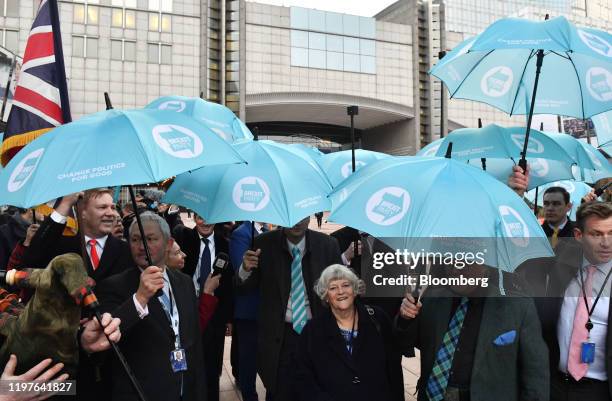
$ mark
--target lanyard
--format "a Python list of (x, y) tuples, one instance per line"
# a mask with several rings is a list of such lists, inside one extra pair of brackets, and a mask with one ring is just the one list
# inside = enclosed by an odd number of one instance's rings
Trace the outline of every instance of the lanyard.
[(588, 316), (588, 320), (585, 326), (590, 337), (590, 331), (593, 327), (593, 323), (591, 321), (591, 317), (600, 298), (602, 294), (608, 280), (612, 272), (612, 267), (608, 272), (602, 285), (596, 297), (590, 310), (589, 309), (587, 297), (585, 292), (583, 275), (582, 268), (579, 269), (580, 281), (584, 303), (587, 310)]
[(172, 329), (175, 335), (175, 346), (177, 349), (180, 347), (179, 324), (179, 316), (178, 311), (172, 289), (169, 282), (164, 277), (164, 281), (168, 284), (168, 290), (170, 297), (167, 296), (165, 292), (159, 297), (161, 302), (162, 307), (170, 323)]

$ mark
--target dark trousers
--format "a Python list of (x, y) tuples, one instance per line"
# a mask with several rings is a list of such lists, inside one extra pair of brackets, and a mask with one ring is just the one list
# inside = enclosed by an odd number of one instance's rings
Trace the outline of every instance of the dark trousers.
[(257, 320), (235, 319), (234, 326), (236, 327), (238, 335), (238, 365), (240, 389), (243, 401), (258, 401), (256, 389), (257, 363), (256, 359), (257, 341)]
[(584, 378), (578, 382), (562, 373), (557, 372), (552, 374), (551, 381), (550, 401), (611, 401), (609, 385), (607, 381), (601, 381), (588, 379)]
[(209, 324), (203, 334), (203, 345), (205, 369), (207, 388), (207, 401), (219, 401), (219, 383), (222, 369), (225, 335), (226, 329), (224, 324)]
[(230, 358), (230, 362), (232, 369), (232, 375), (237, 383), (239, 384), (240, 380), (239, 371), (239, 335), (237, 326), (234, 321), (232, 326), (231, 341)]
[(271, 401), (293, 401), (298, 398), (294, 396), (293, 390), (294, 390), (292, 373), (295, 366), (294, 362), (299, 336), (293, 329), (292, 325), (288, 323), (285, 323), (284, 338), (279, 357), (279, 362), (277, 376), (277, 383), (276, 390), (271, 394), (267, 394), (266, 400)]

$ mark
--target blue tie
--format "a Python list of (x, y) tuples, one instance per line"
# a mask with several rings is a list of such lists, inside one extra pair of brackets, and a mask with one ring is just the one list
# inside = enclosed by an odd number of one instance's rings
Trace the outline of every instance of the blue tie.
[(200, 272), (199, 281), (200, 289), (202, 288), (211, 270), (211, 255), (209, 245), (209, 240), (206, 238), (202, 238), (202, 243), (203, 241), (205, 247), (200, 260)]
[(301, 263), (302, 259), (299, 248), (296, 246), (292, 248), (293, 260), (291, 266), (291, 295), (292, 317), (292, 324), (295, 331), (300, 335), (307, 321), (306, 298), (305, 288), (302, 273), (302, 268)]

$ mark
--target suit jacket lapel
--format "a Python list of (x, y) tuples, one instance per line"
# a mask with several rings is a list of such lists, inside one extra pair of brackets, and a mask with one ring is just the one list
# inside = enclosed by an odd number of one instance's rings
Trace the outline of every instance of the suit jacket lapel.
[[(474, 359), (474, 367), (479, 366), (487, 366), (485, 360), (490, 353), (489, 351), (491, 344), (500, 333), (497, 332), (499, 327), (503, 327), (503, 319), (508, 317), (503, 314), (501, 310), (501, 303), (496, 301), (496, 298), (487, 298), (482, 301), (484, 302), (477, 343)], [(473, 369), (473, 373), (477, 371), (477, 369)], [(501, 302), (504, 302), (503, 297)]]
[(95, 271), (102, 271), (106, 272), (110, 267), (118, 255), (117, 248), (118, 244), (114, 242), (114, 238), (110, 235), (109, 235), (106, 241), (98, 267)]
[[(179, 317), (179, 329), (181, 344), (184, 344), (188, 341), (185, 337), (186, 333), (190, 330), (186, 330), (186, 326), (188, 323), (188, 319), (187, 312), (188, 308), (186, 306), (187, 302), (186, 297), (187, 296), (186, 291), (183, 291), (179, 284), (178, 279), (175, 272), (169, 270), (168, 275), (170, 283), (175, 300), (178, 311)], [(189, 287), (188, 291), (192, 289)]]
[(287, 305), (290, 296), (291, 280), (291, 268), (292, 258), (288, 247), (287, 240), (282, 231), (282, 229), (279, 229), (277, 234), (281, 245), (279, 255), (278, 253), (279, 260), (277, 264), (277, 273), (280, 295), (283, 305)]

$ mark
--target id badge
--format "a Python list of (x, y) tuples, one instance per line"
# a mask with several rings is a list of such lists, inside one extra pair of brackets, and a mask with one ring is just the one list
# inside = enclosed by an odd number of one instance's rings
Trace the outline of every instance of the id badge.
[(581, 350), (580, 357), (581, 363), (585, 363), (590, 364), (594, 362), (595, 350), (595, 343), (589, 342), (583, 342), (581, 345)]
[(185, 350), (181, 348), (178, 348), (170, 352), (172, 353), (170, 355), (171, 365), (174, 372), (181, 372), (187, 370), (187, 366), (186, 355)]

